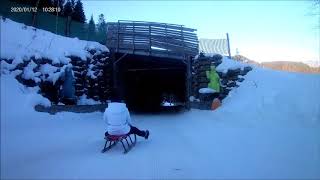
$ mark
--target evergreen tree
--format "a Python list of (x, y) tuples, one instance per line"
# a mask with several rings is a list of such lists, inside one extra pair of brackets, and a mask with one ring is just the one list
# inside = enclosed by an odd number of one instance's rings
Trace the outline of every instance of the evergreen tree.
[(89, 25), (88, 30), (89, 28), (89, 33), (95, 33), (96, 29), (94, 19), (93, 20), (93, 15), (91, 15), (91, 17), (89, 21)]
[(52, 7), (53, 6), (53, 2), (50, 0), (39, 0), (38, 8), (47, 7)]
[(71, 16), (73, 13), (71, 12), (73, 12), (70, 0), (67, 0), (66, 4), (64, 5), (63, 14), (63, 15), (67, 17), (67, 16)]
[(92, 37), (94, 37), (96, 33), (96, 27), (95, 23), (93, 19), (93, 15), (91, 15), (91, 17), (89, 21), (88, 30), (88, 38), (87, 36), (88, 40), (93, 40)]
[[(53, 0), (53, 7), (59, 7), (60, 8), (60, 12), (58, 14), (59, 16), (63, 16), (64, 8), (64, 6), (65, 0)], [(56, 12), (53, 12), (54, 15), (56, 15)]]
[(75, 0), (71, 0), (71, 5), (73, 10), (74, 10), (75, 4)]
[(98, 26), (97, 24), (98, 28), (99, 33), (105, 33), (106, 31), (106, 22), (103, 14), (100, 14), (99, 17), (98, 22)]
[(103, 14), (100, 14), (99, 17), (97, 26), (98, 36), (102, 43), (103, 41), (103, 44), (106, 40), (106, 31), (107, 27), (106, 26), (106, 22)]
[(74, 7), (74, 11), (72, 15), (72, 19), (79, 22), (85, 23), (86, 20), (83, 8), (83, 5), (81, 1), (79, 0), (77, 0), (77, 1)]

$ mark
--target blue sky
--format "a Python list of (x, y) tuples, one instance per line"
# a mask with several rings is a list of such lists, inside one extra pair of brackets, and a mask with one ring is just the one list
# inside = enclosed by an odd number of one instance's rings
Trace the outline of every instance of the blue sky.
[(93, 14), (96, 23), (99, 14), (104, 13), (107, 22), (121, 20), (136, 20), (162, 22), (180, 24), (197, 29), (198, 38), (225, 38), (225, 34), (228, 32), (230, 37), (231, 53), (235, 55), (236, 47), (241, 54), (260, 62), (265, 61), (296, 61), (315, 60), (320, 61), (320, 46), (319, 37), (320, 35), (319, 16), (313, 16), (307, 15), (311, 12), (316, 10), (311, 7), (312, 3), (307, 1), (208, 1), (96, 1), (88, 0), (83, 2), (87, 20)]

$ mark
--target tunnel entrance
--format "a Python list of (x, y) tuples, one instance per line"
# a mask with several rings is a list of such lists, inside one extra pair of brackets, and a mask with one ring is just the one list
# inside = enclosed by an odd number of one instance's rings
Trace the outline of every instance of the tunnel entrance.
[[(181, 60), (166, 58), (148, 56), (144, 56), (127, 54), (117, 65), (117, 88), (121, 95), (124, 98), (129, 109), (135, 111), (160, 111), (165, 106), (172, 106), (172, 108), (179, 106), (184, 106), (187, 98), (186, 73), (187, 68), (185, 63)], [(120, 53), (116, 53), (116, 60), (124, 55)]]

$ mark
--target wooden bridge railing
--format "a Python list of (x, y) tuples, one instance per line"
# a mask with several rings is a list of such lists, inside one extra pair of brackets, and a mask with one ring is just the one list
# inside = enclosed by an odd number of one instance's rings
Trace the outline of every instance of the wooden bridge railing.
[(187, 28), (182, 25), (162, 23), (139, 21), (130, 21), (120, 20), (117, 22), (111, 22), (107, 23), (107, 41), (106, 43), (108, 48), (113, 50), (116, 52), (132, 54), (147, 55), (152, 56), (173, 58), (178, 59), (184, 59), (188, 56), (193, 56), (197, 55), (199, 51), (198, 38), (195, 32), (197, 29)]

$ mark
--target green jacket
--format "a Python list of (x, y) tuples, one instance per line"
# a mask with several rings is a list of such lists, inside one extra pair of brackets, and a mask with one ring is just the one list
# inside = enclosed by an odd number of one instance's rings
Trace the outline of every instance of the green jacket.
[(210, 81), (208, 85), (208, 89), (209, 88), (216, 90), (218, 92), (220, 92), (220, 80), (219, 76), (216, 71), (214, 66), (211, 66), (211, 70), (210, 71), (206, 71), (206, 75), (207, 77)]

